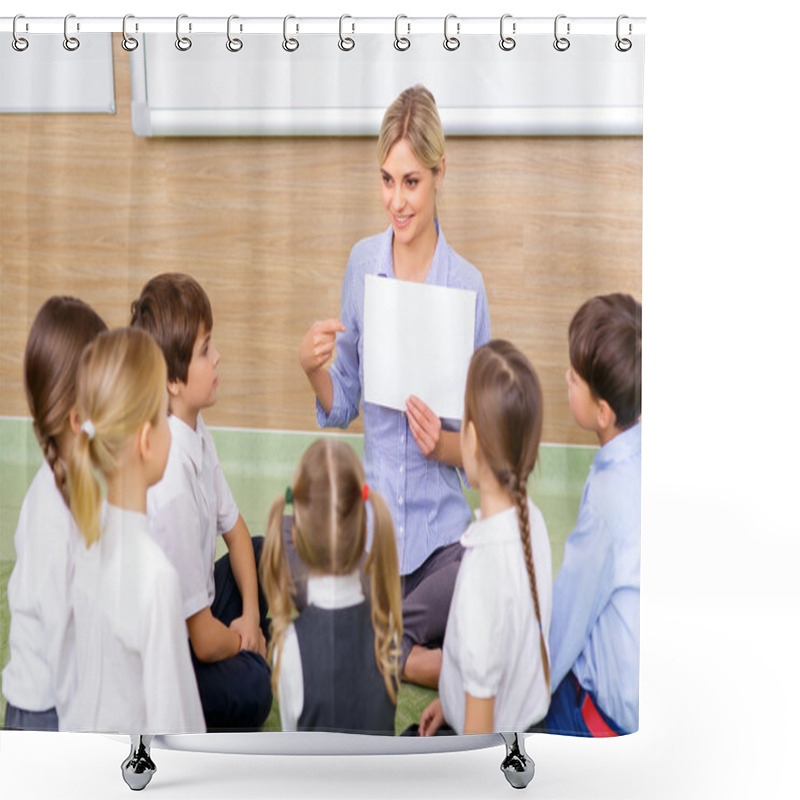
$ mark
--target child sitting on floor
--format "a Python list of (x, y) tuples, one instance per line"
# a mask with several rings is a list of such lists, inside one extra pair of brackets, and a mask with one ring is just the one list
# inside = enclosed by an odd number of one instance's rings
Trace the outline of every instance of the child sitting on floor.
[(553, 617), (550, 637), (553, 699), (543, 728), (552, 733), (591, 736), (613, 736), (638, 730), (641, 497), (641, 305), (629, 295), (613, 294), (590, 299), (579, 308), (569, 326), (570, 365), (566, 376), (571, 411), (578, 426), (594, 432), (600, 444), (584, 488), (576, 526), (566, 541), (563, 562), (554, 586)]
[[(138, 734), (201, 733), (206, 729), (190, 658), (182, 609), (178, 575), (158, 545), (150, 537), (146, 509), (147, 489), (161, 479), (167, 462), (171, 437), (167, 420), (166, 371), (163, 357), (152, 337), (140, 330), (120, 329), (99, 335), (83, 352), (77, 376), (77, 411), (81, 429), (72, 448), (68, 466), (69, 504), (84, 542), (76, 550), (71, 596), (74, 618), (77, 679), (75, 693), (59, 726), (62, 730)], [(96, 473), (103, 476), (108, 500), (103, 501)]]
[(527, 358), (509, 342), (494, 339), (474, 352), (468, 372), (461, 437), (464, 465), (470, 484), (480, 490), (480, 515), (460, 538), (465, 550), (458, 574), (445, 634), (439, 696), (422, 713), (418, 732), (424, 736), (440, 733), (444, 723), (457, 733), (522, 732), (545, 716), (550, 701), (550, 679), (547, 643), (552, 604), (552, 572), (550, 546), (544, 519), (527, 495), (527, 482), (537, 460), (543, 421), (543, 403), (539, 379)]
[[(259, 730), (271, 708), (270, 673), (266, 660), (267, 605), (258, 588), (256, 565), (263, 538), (252, 539), (223, 474), (213, 439), (200, 414), (217, 400), (220, 355), (211, 339), (213, 320), (209, 298), (198, 282), (188, 275), (167, 273), (150, 279), (133, 305), (132, 325), (150, 332), (161, 347), (166, 360), (172, 446), (163, 480), (148, 493), (148, 510), (153, 534), (180, 575), (184, 613), (187, 623), (193, 662), (208, 730)], [(222, 535), (229, 552), (215, 563), (217, 536)]]
[(75, 679), (70, 596), (74, 545), (80, 540), (68, 504), (66, 464), (78, 431), (75, 422), (75, 378), (81, 354), (85, 346), (107, 327), (94, 310), (81, 300), (63, 295), (49, 298), (38, 311), (31, 328), (24, 355), (25, 390), (36, 436), (45, 457), (24, 498), (14, 539), (16, 562), (7, 588), (10, 614), (9, 647), (10, 659), (2, 674), (3, 695), (7, 698), (5, 722), (6, 728), (57, 731)]
[[(358, 457), (349, 445), (332, 439), (319, 439), (310, 446), (301, 459), (291, 488), (273, 504), (260, 569), (262, 583), (269, 597), (272, 619), (272, 634), (269, 653), (273, 669), (273, 690), (278, 696), (283, 731), (314, 730), (393, 734), (399, 665), (399, 643), (402, 632), (402, 610), (396, 547), (391, 518), (383, 499), (364, 483), (364, 472)], [(285, 504), (293, 505), (292, 533), (297, 554), (308, 569), (307, 607), (290, 623), (292, 585), (281, 526)], [(372, 587), (369, 603), (364, 596), (360, 566), (363, 562)], [(372, 509), (373, 531), (371, 547), (366, 559), (368, 506)]]

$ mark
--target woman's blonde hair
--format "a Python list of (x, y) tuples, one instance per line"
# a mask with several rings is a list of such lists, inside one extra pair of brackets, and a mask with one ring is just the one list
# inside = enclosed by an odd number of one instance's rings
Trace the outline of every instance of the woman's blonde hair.
[(379, 166), (384, 163), (392, 147), (400, 140), (406, 139), (420, 164), (436, 173), (440, 169), (445, 150), (445, 140), (441, 122), (434, 97), (430, 91), (421, 85), (415, 85), (402, 92), (393, 102), (385, 112), (379, 134), (377, 149)]
[(71, 510), (86, 544), (90, 546), (99, 539), (101, 490), (94, 473), (95, 469), (106, 478), (118, 470), (121, 452), (131, 436), (135, 435), (147, 421), (156, 424), (167, 381), (166, 366), (162, 352), (151, 335), (139, 329), (121, 328), (99, 335), (83, 352), (77, 372), (77, 410), (82, 429), (73, 447), (68, 466), (68, 480)]
[(537, 373), (525, 355), (508, 341), (496, 339), (475, 350), (469, 367), (466, 386), (463, 425), (473, 423), (481, 453), (499, 483), (512, 497), (516, 506), (525, 561), (540, 637), (540, 648), (546, 686), (550, 687), (550, 664), (541, 619), (540, 606), (532, 552), (527, 494), (527, 480), (537, 460), (543, 425), (543, 396)]
[[(294, 537), (298, 555), (311, 570), (327, 574), (346, 575), (358, 569), (365, 551), (367, 538), (366, 502), (363, 495), (364, 473), (360, 462), (350, 445), (328, 438), (316, 440), (305, 452), (298, 466), (291, 489)], [(395, 704), (399, 675), (399, 644), (402, 634), (402, 610), (396, 545), (392, 520), (384, 501), (376, 491), (368, 490), (373, 512), (373, 541), (364, 566), (371, 583), (371, 615), (375, 636), (375, 658), (391, 700)], [(276, 499), (271, 509), (259, 569), (261, 582), (267, 596), (272, 620), (268, 659), (274, 666), (272, 674), (273, 691), (277, 695), (280, 664), (285, 634), (291, 620), (293, 586), (284, 545), (281, 525), (286, 503), (286, 496)]]
[(106, 324), (91, 307), (79, 299), (66, 296), (55, 296), (48, 299), (37, 312), (28, 337), (24, 357), (24, 371), (26, 396), (33, 421), (33, 427), (37, 440), (54, 475), (57, 487), (69, 505), (66, 468), (58, 448), (58, 439), (68, 429), (70, 412), (75, 404), (77, 369), (83, 348), (100, 333), (108, 329)]

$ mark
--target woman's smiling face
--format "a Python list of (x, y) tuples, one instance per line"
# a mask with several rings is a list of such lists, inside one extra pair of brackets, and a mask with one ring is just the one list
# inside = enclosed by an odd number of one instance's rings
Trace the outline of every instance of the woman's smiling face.
[(381, 167), (382, 191), (382, 199), (392, 226), (396, 242), (406, 245), (412, 244), (434, 224), (436, 194), (442, 179), (443, 165), (436, 171), (422, 166), (413, 151), (407, 139), (401, 139), (392, 146), (386, 159)]

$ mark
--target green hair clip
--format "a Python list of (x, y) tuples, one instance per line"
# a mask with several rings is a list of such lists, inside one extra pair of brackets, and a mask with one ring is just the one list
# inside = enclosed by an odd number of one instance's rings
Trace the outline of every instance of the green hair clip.
[(285, 492), (285, 503), (288, 505), (293, 504), (293, 496), (291, 487), (287, 485)]

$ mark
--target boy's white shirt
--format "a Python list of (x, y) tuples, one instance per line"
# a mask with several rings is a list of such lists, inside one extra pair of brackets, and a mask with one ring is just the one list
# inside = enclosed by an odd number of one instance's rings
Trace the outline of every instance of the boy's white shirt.
[[(299, 717), (303, 710), (304, 700), (304, 689), (302, 665), (296, 632), (293, 623), (287, 629), (284, 640), (278, 684), (278, 697), (282, 731), (296, 731)], [(357, 605), (365, 600), (359, 571), (340, 576), (335, 575), (309, 576), (307, 586), (308, 605), (313, 605), (325, 609), (335, 609), (346, 608)]]
[(239, 511), (223, 473), (211, 435), (198, 413), (195, 431), (173, 414), (169, 418), (172, 440), (168, 461), (162, 480), (147, 491), (147, 512), (151, 527), (151, 534), (164, 551), (180, 576), (184, 618), (188, 618), (212, 604), (215, 596), (214, 569), (217, 536), (227, 533), (233, 528), (239, 516)]

